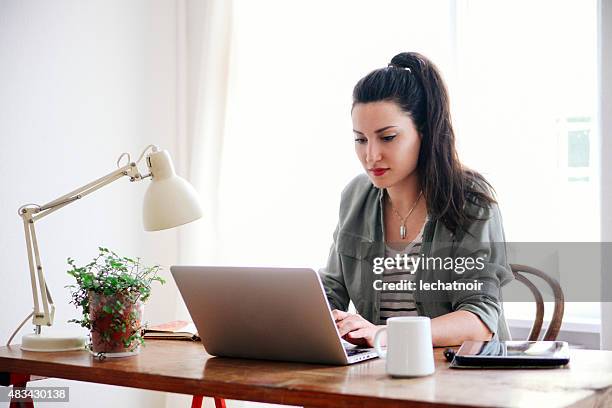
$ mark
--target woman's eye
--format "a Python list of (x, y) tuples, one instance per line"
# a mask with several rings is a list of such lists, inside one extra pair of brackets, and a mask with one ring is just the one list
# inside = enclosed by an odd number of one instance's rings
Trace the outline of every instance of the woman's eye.
[(390, 136), (385, 136), (382, 138), (385, 142), (389, 142), (393, 140), (396, 136), (397, 135), (388, 135)]
[(356, 137), (355, 142), (361, 144), (365, 144), (367, 140), (368, 139), (362, 138), (357, 138)]

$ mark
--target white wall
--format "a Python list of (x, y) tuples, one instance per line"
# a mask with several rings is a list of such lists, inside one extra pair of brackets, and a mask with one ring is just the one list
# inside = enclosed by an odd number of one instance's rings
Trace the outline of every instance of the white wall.
[[(0, 288), (0, 341), (4, 344), (15, 327), (31, 311), (32, 303), (23, 230), (17, 209), (28, 202), (43, 204), (115, 169), (115, 161), (123, 151), (138, 155), (147, 144), (154, 143), (168, 149), (176, 160), (176, 2), (171, 0), (22, 1), (18, 0), (0, 0), (0, 220)], [(129, 256), (141, 256), (147, 262), (167, 266), (176, 262), (177, 250), (176, 230), (146, 234), (142, 229), (140, 208), (147, 182), (131, 183), (126, 179), (118, 181), (38, 222), (37, 229), (47, 280), (57, 305), (55, 328), (78, 327), (64, 322), (77, 315), (75, 308), (68, 304), (69, 295), (64, 286), (70, 283), (65, 260), (69, 256), (83, 263), (94, 256), (100, 244)], [(69, 382), (72, 406), (164, 406), (165, 394), (115, 387), (110, 393), (108, 386)], [(170, 281), (163, 289), (156, 288), (144, 312), (152, 323), (171, 319), (175, 313), (176, 292)], [(38, 385), (67, 385), (63, 380), (45, 380)], [(28, 323), (16, 340), (31, 328)]]

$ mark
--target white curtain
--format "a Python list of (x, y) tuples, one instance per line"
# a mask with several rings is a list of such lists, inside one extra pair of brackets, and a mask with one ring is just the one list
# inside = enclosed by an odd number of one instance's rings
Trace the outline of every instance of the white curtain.
[(179, 110), (179, 149), (185, 168), (182, 169), (201, 196), (204, 209), (204, 218), (198, 222), (188, 225), (181, 229), (179, 237), (179, 259), (182, 264), (202, 264), (214, 262), (217, 222), (217, 200), (219, 184), (219, 176), (224, 132), (225, 112), (229, 67), (232, 13), (232, 1), (222, 0), (179, 0), (177, 16), (179, 20), (178, 28), (179, 55), (178, 96)]
[[(177, 102), (178, 171), (192, 183), (201, 196), (204, 213), (202, 220), (181, 227), (178, 237), (179, 264), (211, 264), (215, 262), (216, 246), (218, 184), (224, 132), (226, 98), (229, 67), (232, 14), (232, 0), (177, 0), (177, 56)], [(176, 394), (167, 394), (166, 407), (188, 406), (192, 396)], [(181, 297), (177, 294), (175, 319), (189, 320), (189, 316)], [(205, 398), (203, 407), (214, 407), (212, 398)]]

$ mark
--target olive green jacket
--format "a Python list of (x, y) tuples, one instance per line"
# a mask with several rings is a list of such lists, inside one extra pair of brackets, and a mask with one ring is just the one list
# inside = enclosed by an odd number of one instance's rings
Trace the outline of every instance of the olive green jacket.
[[(470, 223), (465, 234), (456, 237), (439, 221), (429, 220), (424, 226), (421, 256), (450, 257), (482, 257), (484, 266), (480, 270), (473, 268), (460, 274), (455, 272), (423, 267), (417, 268), (415, 279), (417, 286), (413, 293), (418, 314), (432, 318), (459, 310), (466, 310), (476, 314), (494, 335), (494, 339), (509, 340), (510, 336), (503, 314), (501, 294), (501, 287), (514, 278), (506, 260), (505, 241), (501, 217), (497, 205), (481, 207), (468, 202), (465, 209), (479, 219)], [(353, 302), (359, 314), (374, 324), (385, 324), (380, 319), (380, 291), (374, 289), (373, 282), (382, 277), (373, 273), (374, 257), (385, 257), (384, 224), (382, 199), (384, 190), (376, 188), (364, 173), (351, 181), (342, 193), (338, 222), (326, 267), (319, 272), (331, 309), (348, 310), (349, 300)], [(481, 290), (465, 290), (431, 291), (421, 290), (418, 282), (474, 282), (482, 282)]]

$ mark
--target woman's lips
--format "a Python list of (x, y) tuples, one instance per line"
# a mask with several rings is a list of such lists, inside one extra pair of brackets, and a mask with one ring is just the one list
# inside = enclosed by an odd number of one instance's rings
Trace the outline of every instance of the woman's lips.
[(370, 170), (374, 175), (378, 177), (383, 175), (390, 169), (386, 168), (372, 168), (374, 169), (370, 169)]

